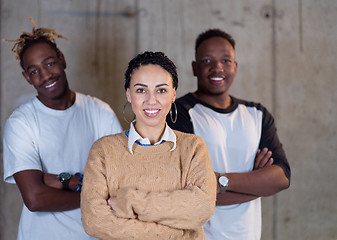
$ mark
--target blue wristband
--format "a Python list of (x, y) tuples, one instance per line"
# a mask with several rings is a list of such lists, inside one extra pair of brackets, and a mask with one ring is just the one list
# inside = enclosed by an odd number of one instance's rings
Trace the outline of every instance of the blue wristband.
[(80, 172), (79, 173), (78, 171), (75, 175), (79, 176), (79, 180), (82, 184), (83, 176)]
[(80, 183), (77, 185), (76, 189), (72, 190), (75, 192), (76, 192), (80, 191), (82, 186), (83, 176), (80, 172), (78, 172), (74, 175), (77, 175), (79, 178)]
[(81, 190), (82, 184), (81, 183), (77, 185), (76, 189), (72, 190), (75, 192), (77, 192)]

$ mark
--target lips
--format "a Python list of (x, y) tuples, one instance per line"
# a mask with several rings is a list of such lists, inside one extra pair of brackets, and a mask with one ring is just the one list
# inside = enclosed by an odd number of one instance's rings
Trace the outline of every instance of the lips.
[(221, 81), (225, 80), (225, 77), (221, 76), (212, 76), (208, 78), (212, 81)]
[(145, 112), (150, 114), (154, 114), (158, 112), (159, 112), (158, 108), (157, 110), (144, 110)]
[(48, 88), (46, 89), (53, 87), (56, 83), (56, 81), (52, 82), (52, 83), (45, 86), (45, 88)]
[(49, 89), (53, 88), (57, 83), (59, 79), (58, 78), (54, 78), (52, 79), (46, 80), (40, 87), (42, 88)]
[(147, 117), (155, 117), (159, 115), (160, 109), (145, 109), (144, 112)]

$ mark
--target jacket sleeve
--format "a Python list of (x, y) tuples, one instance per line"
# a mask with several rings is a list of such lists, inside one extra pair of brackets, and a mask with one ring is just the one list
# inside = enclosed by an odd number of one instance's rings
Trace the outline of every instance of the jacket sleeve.
[(158, 238), (158, 235), (164, 239), (168, 239), (173, 236), (179, 239), (183, 234), (182, 230), (171, 228), (160, 224), (149, 222), (144, 222), (139, 219), (131, 218), (127, 219), (116, 216), (114, 211), (108, 206), (107, 201), (110, 196), (109, 195), (108, 183), (106, 178), (105, 167), (105, 155), (103, 147), (101, 145), (100, 140), (95, 142), (90, 151), (87, 164), (84, 173), (83, 186), (81, 194), (81, 201), (82, 221), (85, 231), (92, 236), (101, 239), (129, 239), (133, 238), (140, 239), (145, 239)]
[[(197, 144), (194, 144), (194, 149), (183, 149), (182, 151), (192, 153), (184, 156), (190, 156), (189, 164), (185, 166), (189, 169), (181, 172), (186, 172), (186, 184), (192, 184), (191, 189), (184, 189), (167, 192), (146, 192), (130, 188), (123, 188), (117, 191), (117, 204), (116, 215), (125, 218), (136, 217), (140, 220), (146, 222), (153, 222), (179, 229), (197, 229), (210, 219), (214, 211), (216, 196), (216, 178), (211, 166), (210, 157), (205, 144), (199, 137), (195, 136)], [(193, 144), (189, 147), (193, 148)]]

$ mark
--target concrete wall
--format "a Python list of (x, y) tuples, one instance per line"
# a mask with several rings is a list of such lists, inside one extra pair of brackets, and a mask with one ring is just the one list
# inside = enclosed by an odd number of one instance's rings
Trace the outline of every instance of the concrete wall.
[[(194, 55), (194, 42), (197, 35), (208, 28), (218, 27), (231, 33), (237, 42), (238, 75), (232, 88), (232, 94), (238, 97), (261, 102), (272, 112), (276, 120), (280, 137), (283, 143), (292, 168), (291, 188), (272, 197), (263, 198), (263, 229), (262, 239), (268, 240), (299, 239), (337, 239), (337, 192), (336, 188), (337, 160), (337, 111), (334, 105), (337, 101), (337, 83), (335, 79), (337, 71), (337, 1), (333, 0), (244, 0), (170, 0), (42, 0), (1, 0), (1, 38), (16, 39), (21, 31), (30, 31), (32, 27), (29, 17), (33, 17), (38, 26), (55, 28), (57, 32), (70, 38), (69, 42), (59, 39), (57, 43), (64, 54), (68, 64), (67, 75), (72, 89), (99, 97), (112, 105), (125, 129), (128, 125), (123, 122), (122, 108), (126, 100), (123, 88), (123, 76), (127, 63), (136, 53), (146, 50), (163, 50), (177, 65), (180, 79), (178, 91), (179, 96), (196, 89), (196, 79), (192, 76), (191, 65)], [(35, 94), (34, 90), (22, 77), (20, 67), (9, 50), (13, 45), (9, 43), (1, 43), (1, 92), (1, 137), (6, 119), (17, 106)], [(15, 239), (22, 203), (21, 197), (16, 186), (4, 183), (1, 179), (0, 184), (0, 239), (7, 240)], [(3, 169), (1, 164), (0, 173), (3, 176)]]

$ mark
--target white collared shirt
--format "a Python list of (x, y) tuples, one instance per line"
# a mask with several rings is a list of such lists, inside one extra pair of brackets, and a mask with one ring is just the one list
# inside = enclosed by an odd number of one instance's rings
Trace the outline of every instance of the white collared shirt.
[[(128, 137), (128, 146), (131, 153), (132, 155), (133, 153), (132, 148), (134, 143), (139, 144), (143, 146), (151, 146), (150, 140), (147, 138), (142, 138), (138, 133), (135, 128), (133, 123), (136, 121), (134, 121), (130, 123), (130, 127), (129, 131), (125, 132)], [(170, 141), (174, 143), (174, 144), (170, 151), (173, 151), (176, 147), (176, 136), (172, 129), (166, 124), (164, 133), (160, 140), (156, 143), (153, 145), (158, 145), (164, 142), (165, 141)]]

